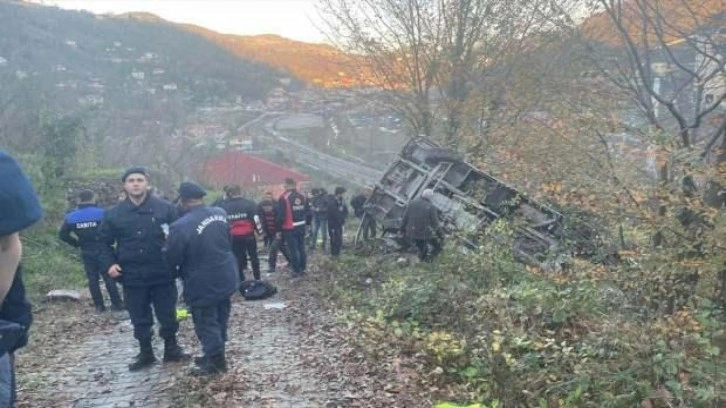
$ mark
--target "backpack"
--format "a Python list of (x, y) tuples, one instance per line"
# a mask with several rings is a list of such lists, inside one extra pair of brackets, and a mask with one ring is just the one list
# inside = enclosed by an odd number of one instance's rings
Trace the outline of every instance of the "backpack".
[(241, 286), (240, 291), (245, 300), (259, 300), (267, 298), (272, 296), (277, 293), (277, 289), (273, 285), (266, 281), (258, 280), (254, 280), (252, 281), (244, 281)]

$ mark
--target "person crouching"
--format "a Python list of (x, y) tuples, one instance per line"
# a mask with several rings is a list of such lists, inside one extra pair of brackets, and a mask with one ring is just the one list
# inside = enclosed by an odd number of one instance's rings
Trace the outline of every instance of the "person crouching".
[(240, 285), (235, 257), (232, 251), (230, 228), (225, 211), (217, 207), (209, 207), (204, 204), (203, 197), (207, 194), (198, 184), (184, 181), (179, 188), (179, 197), (186, 212), (184, 216), (170, 225), (165, 253), (168, 264), (180, 273), (184, 288), (184, 300), (191, 310), (195, 332), (202, 345), (203, 356), (195, 359), (195, 365), (191, 371), (192, 375), (213, 375), (227, 371), (227, 364), (225, 356), (225, 343), (227, 339), (227, 329), (231, 306), (230, 299)]

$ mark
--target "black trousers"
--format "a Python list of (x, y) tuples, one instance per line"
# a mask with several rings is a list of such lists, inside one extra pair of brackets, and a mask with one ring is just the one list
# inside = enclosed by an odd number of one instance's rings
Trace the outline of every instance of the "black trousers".
[(247, 236), (232, 236), (232, 248), (238, 263), (238, 267), (241, 281), (245, 281), (244, 271), (247, 267), (248, 256), (250, 261), (254, 277), (254, 279), (259, 280), (260, 278), (260, 265), (257, 247), (257, 242), (254, 234)]
[(331, 255), (335, 256), (339, 256), (342, 246), (342, 230), (343, 226), (328, 222), (328, 231), (330, 238)]
[(418, 249), (418, 255), (420, 260), (426, 262), (430, 262), (441, 252), (442, 248), (442, 243), (438, 239), (432, 238), (433, 239), (415, 240), (414, 241)]
[(82, 261), (88, 281), (88, 287), (95, 306), (104, 308), (104, 300), (100, 286), (99, 279), (102, 278), (110, 298), (111, 305), (118, 308), (122, 308), (122, 302), (116, 282), (108, 275), (107, 271), (104, 271), (98, 258), (95, 254), (89, 253), (82, 253)]
[(371, 215), (367, 215), (363, 217), (362, 224), (362, 236), (363, 240), (367, 240), (370, 238), (375, 238), (377, 234), (377, 228), (376, 221)]
[(269, 270), (274, 272), (276, 268), (278, 254), (280, 251), (290, 264), (290, 255), (286, 245), (282, 237), (275, 237), (270, 240), (268, 245), (269, 251), (268, 260)]
[(191, 309), (195, 332), (201, 343), (203, 352), (205, 357), (224, 355), (225, 351), (225, 343), (227, 340), (227, 330), (231, 307), (230, 297), (213, 304), (204, 306), (192, 306)]
[(179, 325), (176, 316), (177, 288), (174, 282), (157, 285), (134, 287), (124, 286), (124, 295), (128, 312), (134, 328), (134, 337), (141, 342), (150, 341), (152, 336), (153, 317), (152, 308), (160, 325), (159, 336), (167, 341), (175, 338)]

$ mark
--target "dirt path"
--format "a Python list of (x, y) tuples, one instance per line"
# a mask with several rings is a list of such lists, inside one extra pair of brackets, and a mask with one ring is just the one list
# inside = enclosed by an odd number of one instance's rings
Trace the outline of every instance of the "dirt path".
[[(286, 273), (265, 274), (280, 290), (273, 298), (252, 302), (245, 301), (238, 295), (234, 296), (227, 351), (230, 368), (228, 373), (210, 380), (188, 377), (185, 364), (158, 364), (145, 371), (130, 373), (126, 367), (137, 351), (130, 322), (116, 320), (110, 315), (94, 316), (85, 304), (51, 304), (38, 306), (30, 344), (18, 355), (19, 407), (208, 407), (295, 408), (318, 407), (368, 407), (383, 406), (418, 407), (425, 406), (399, 390), (392, 394), (381, 374), (345, 343), (338, 326), (316, 301), (314, 266), (309, 277), (292, 281)], [(181, 323), (180, 335), (182, 343), (196, 355), (200, 354), (198, 342), (193, 333), (192, 321), (188, 319)], [(163, 348), (157, 338), (156, 351), (159, 357)]]
[(319, 381), (313, 368), (306, 363), (308, 356), (303, 352), (302, 335), (295, 327), (295, 311), (284, 295), (295, 288), (289, 288), (289, 281), (283, 282), (279, 274), (269, 278), (281, 288), (274, 297), (262, 301), (250, 302), (239, 302), (234, 304), (231, 325), (236, 328), (237, 335), (230, 339), (228, 346), (229, 361), (236, 367), (241, 367), (246, 374), (247, 386), (241, 397), (244, 407), (260, 407), (300, 408), (324, 406), (328, 398), (326, 386)]

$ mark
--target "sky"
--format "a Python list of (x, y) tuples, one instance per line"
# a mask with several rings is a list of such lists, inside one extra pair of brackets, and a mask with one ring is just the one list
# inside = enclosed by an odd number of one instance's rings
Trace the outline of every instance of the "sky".
[(99, 14), (110, 13), (116, 14), (134, 11), (150, 12), (170, 21), (199, 25), (221, 33), (246, 35), (267, 34), (276, 34), (292, 39), (309, 42), (325, 42), (325, 36), (316, 28), (320, 26), (316, 5), (319, 0), (37, 0), (35, 1), (67, 9), (84, 10)]

